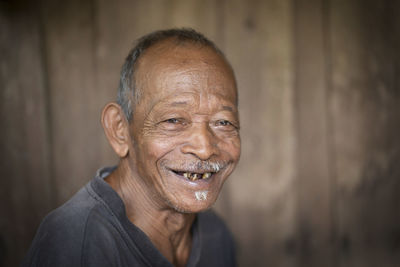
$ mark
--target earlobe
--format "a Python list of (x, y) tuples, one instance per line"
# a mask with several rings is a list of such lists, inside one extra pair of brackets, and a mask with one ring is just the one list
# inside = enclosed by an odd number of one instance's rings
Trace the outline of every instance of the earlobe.
[(120, 158), (123, 158), (127, 156), (129, 151), (129, 144), (130, 140), (129, 135), (129, 124), (126, 120), (122, 110), (117, 103), (111, 102), (104, 107), (102, 114), (101, 120), (104, 131), (107, 138), (109, 142), (113, 149)]

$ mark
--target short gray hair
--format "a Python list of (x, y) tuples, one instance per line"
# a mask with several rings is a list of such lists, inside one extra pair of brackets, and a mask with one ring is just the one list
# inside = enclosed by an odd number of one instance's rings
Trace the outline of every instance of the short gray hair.
[(215, 44), (200, 33), (190, 28), (184, 28), (180, 29), (172, 29), (156, 31), (146, 35), (137, 40), (135, 47), (131, 50), (124, 63), (121, 72), (117, 98), (117, 102), (121, 107), (129, 123), (132, 120), (134, 107), (138, 103), (140, 96), (140, 91), (137, 87), (134, 75), (136, 70), (135, 67), (137, 62), (140, 57), (147, 49), (156, 44), (167, 39), (171, 39), (176, 41), (177, 45), (184, 43), (191, 43), (212, 48), (215, 52), (225, 58), (222, 52), (217, 48)]

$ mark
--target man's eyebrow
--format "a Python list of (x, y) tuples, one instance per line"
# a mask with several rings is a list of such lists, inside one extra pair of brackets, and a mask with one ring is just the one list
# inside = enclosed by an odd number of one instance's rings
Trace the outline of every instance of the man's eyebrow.
[(170, 104), (172, 106), (178, 106), (187, 105), (188, 102), (186, 101), (175, 101)]
[(222, 106), (223, 110), (227, 110), (233, 112), (234, 112), (234, 109), (230, 106), (223, 106), (223, 108)]

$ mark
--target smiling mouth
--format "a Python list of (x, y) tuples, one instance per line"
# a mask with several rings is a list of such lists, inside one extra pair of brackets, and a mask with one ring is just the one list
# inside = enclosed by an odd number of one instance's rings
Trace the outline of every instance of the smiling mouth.
[(202, 180), (206, 180), (213, 176), (216, 173), (214, 172), (197, 173), (191, 172), (175, 171), (173, 170), (171, 171), (178, 175), (186, 178), (191, 181)]

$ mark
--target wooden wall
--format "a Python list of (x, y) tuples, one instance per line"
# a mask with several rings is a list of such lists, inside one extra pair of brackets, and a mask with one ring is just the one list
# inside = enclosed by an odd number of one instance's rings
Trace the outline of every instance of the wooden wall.
[(115, 99), (120, 67), (134, 40), (144, 34), (159, 28), (190, 26), (197, 29), (216, 42), (226, 54), (235, 69), (239, 85), (243, 148), (240, 164), (226, 185), (216, 207), (236, 236), (240, 266), (352, 266), (357, 267), (400, 266), (400, 53), (400, 5), (398, 1), (348, 0), (129, 0), (76, 0), (4, 1), (0, 3), (0, 175), (0, 266), (16, 266), (25, 253), (40, 221), (47, 212), (62, 203), (91, 178), (97, 168), (117, 162), (103, 135), (99, 120), (101, 109), (108, 101)]

